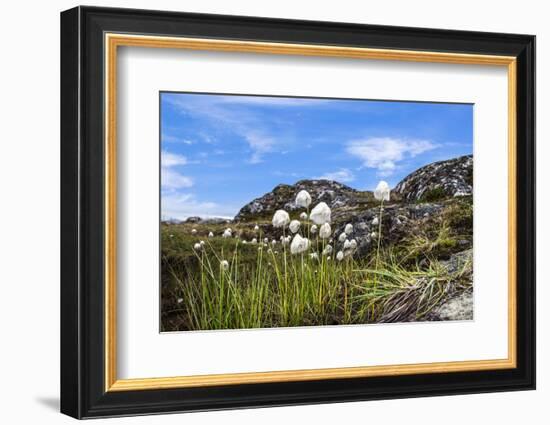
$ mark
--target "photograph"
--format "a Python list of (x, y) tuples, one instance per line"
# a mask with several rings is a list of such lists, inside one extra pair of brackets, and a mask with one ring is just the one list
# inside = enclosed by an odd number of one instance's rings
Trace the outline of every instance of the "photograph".
[(161, 332), (190, 331), (462, 320), (473, 320), (473, 105), (467, 104), (202, 93), (160, 92)]

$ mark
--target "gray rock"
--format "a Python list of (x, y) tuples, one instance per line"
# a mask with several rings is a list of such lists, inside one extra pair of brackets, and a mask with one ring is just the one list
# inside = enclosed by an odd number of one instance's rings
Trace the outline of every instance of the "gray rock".
[(455, 320), (473, 320), (473, 308), (474, 304), (473, 299), (473, 290), (467, 290), (454, 297), (447, 300), (434, 309), (430, 314), (430, 319), (435, 321), (438, 320), (442, 321)]
[(419, 169), (406, 177), (395, 187), (394, 191), (398, 194), (405, 200), (409, 202), (425, 200), (432, 201), (447, 197), (471, 196), (473, 192), (473, 156), (468, 155), (452, 159), (433, 163)]

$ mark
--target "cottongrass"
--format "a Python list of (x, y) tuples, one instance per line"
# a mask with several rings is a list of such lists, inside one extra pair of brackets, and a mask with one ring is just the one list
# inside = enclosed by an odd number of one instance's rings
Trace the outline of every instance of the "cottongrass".
[[(367, 323), (419, 320), (424, 319), (438, 302), (454, 291), (467, 289), (470, 284), (467, 267), (458, 273), (451, 273), (437, 261), (429, 259), (428, 265), (405, 266), (402, 255), (380, 249), (382, 213), (378, 218), (378, 231), (372, 234), (374, 248), (357, 260), (352, 254), (358, 249), (357, 241), (351, 238), (353, 227), (350, 222), (332, 244), (331, 211), (326, 204), (319, 202), (302, 222), (294, 234), (289, 234), (291, 221), (287, 211), (279, 210), (274, 214), (271, 224), (278, 236), (269, 243), (256, 224), (254, 230), (256, 235), (247, 246), (245, 240), (225, 239), (226, 232), (233, 233), (229, 228), (224, 231), (221, 238), (214, 236), (200, 242), (193, 241), (193, 235), (182, 238), (171, 238), (166, 234), (166, 240), (177, 253), (182, 243), (192, 248), (192, 258), (183, 263), (163, 257), (163, 270), (167, 270), (167, 278), (176, 284), (177, 313), (180, 321), (179, 330), (201, 330)], [(427, 241), (417, 239), (412, 249), (426, 248)], [(389, 191), (382, 191), (379, 210), (389, 195)], [(311, 231), (312, 225), (318, 226), (316, 233)], [(274, 249), (280, 243), (280, 249)]]

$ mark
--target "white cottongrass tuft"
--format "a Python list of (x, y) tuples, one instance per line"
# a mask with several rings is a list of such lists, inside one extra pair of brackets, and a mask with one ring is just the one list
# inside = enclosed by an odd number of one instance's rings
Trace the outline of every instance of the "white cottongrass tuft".
[(200, 243), (195, 243), (194, 246), (194, 250), (199, 251), (200, 251), (202, 247)]
[(283, 210), (277, 210), (274, 215), (272, 221), (273, 226), (277, 228), (282, 228), (286, 227), (289, 223), (290, 222), (290, 218), (287, 212)]
[(264, 238), (264, 242), (266, 245), (269, 241), (269, 240), (266, 236), (266, 238)]
[(297, 194), (295, 202), (297, 206), (305, 208), (308, 208), (312, 201), (312, 199), (309, 193), (305, 190), (302, 190)]
[(337, 256), (336, 254), (336, 258), (338, 261), (342, 261), (344, 258), (344, 253), (342, 251), (338, 251)]
[(201, 246), (202, 248), (205, 244), (206, 243), (202, 240), (199, 242)]
[(326, 246), (323, 251), (323, 255), (328, 255), (332, 254), (333, 250), (333, 248), (330, 244)]
[(342, 232), (339, 236), (338, 238), (339, 242), (344, 242), (347, 238), (347, 234), (344, 232)]
[(169, 234), (169, 237), (172, 238), (175, 236), (173, 234)]
[(248, 243), (246, 242), (248, 241), (244, 240), (242, 241), (243, 245), (246, 245)]
[(221, 266), (224, 271), (225, 269), (225, 271), (229, 269), (229, 264), (227, 260), (222, 260), (220, 263)]
[(178, 304), (181, 304), (183, 302), (183, 298), (178, 298), (177, 301)]
[(317, 252), (313, 252), (315, 253), (310, 253), (310, 258), (316, 260), (318, 260), (319, 257)]
[(377, 186), (374, 192), (374, 196), (376, 200), (381, 201), (389, 201), (390, 199), (390, 189), (388, 183), (384, 181), (380, 181)]
[(232, 237), (232, 230), (230, 228), (226, 228), (228, 229), (225, 229), (222, 235), (223, 238), (228, 238)]
[(196, 234), (197, 232), (197, 231), (194, 227), (191, 231), (192, 234)]
[(255, 238), (254, 237), (251, 241), (252, 244), (256, 244), (257, 243), (257, 239)]
[(214, 237), (214, 236), (213, 232), (209, 232), (208, 237), (210, 238)]
[(343, 246), (344, 250), (347, 250), (351, 248), (351, 244), (349, 240), (346, 239)]
[(321, 202), (316, 205), (313, 209), (310, 214), (310, 218), (315, 224), (320, 225), (331, 222), (331, 210), (325, 202)]
[(379, 222), (378, 217), (374, 217), (372, 221), (372, 225), (376, 226), (377, 224), (378, 226)]
[(371, 238), (376, 238), (377, 234), (376, 232), (372, 232), (371, 234)]
[(351, 249), (356, 249), (357, 247), (357, 241), (354, 239), (353, 238), (350, 242), (350, 245)]
[(299, 231), (300, 227), (300, 222), (297, 220), (292, 220), (290, 223), (289, 227), (291, 232), (293, 233), (297, 233)]
[(274, 247), (277, 243), (277, 242), (274, 238), (271, 242)]
[(350, 235), (353, 231), (353, 225), (349, 223), (347, 225), (346, 223), (345, 229), (346, 230), (344, 230), (347, 235)]
[(303, 220), (307, 220), (308, 216), (306, 212), (302, 212), (300, 215), (300, 219)]
[(317, 233), (318, 228), (317, 225), (313, 224), (310, 229), (311, 233), (313, 234)]
[(331, 233), (331, 227), (329, 223), (324, 223), (324, 224), (320, 226), (319, 235), (322, 239), (326, 239), (330, 237)]
[(257, 225), (255, 225), (254, 230), (255, 231), (257, 231), (255, 232), (259, 231), (259, 226)]
[(298, 234), (296, 234), (293, 239), (290, 246), (291, 254), (297, 254), (302, 253), (308, 250), (310, 243), (310, 242), (307, 238), (303, 238)]

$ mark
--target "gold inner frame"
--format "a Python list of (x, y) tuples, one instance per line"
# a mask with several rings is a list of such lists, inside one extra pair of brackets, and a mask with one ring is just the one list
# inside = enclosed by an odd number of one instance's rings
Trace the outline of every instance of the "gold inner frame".
[[(421, 373), (440, 373), (505, 369), (516, 367), (516, 195), (516, 57), (502, 56), (348, 47), (208, 39), (150, 36), (106, 33), (105, 41), (105, 202), (105, 391), (121, 391), (278, 382), (416, 374)], [(129, 379), (118, 379), (116, 371), (117, 354), (116, 293), (116, 267), (117, 263), (116, 248), (116, 191), (117, 183), (116, 179), (117, 67), (117, 50), (119, 46), (241, 52), (271, 54), (316, 56), (419, 62), (504, 66), (508, 73), (508, 357), (504, 359), (352, 367), (202, 375)]]

